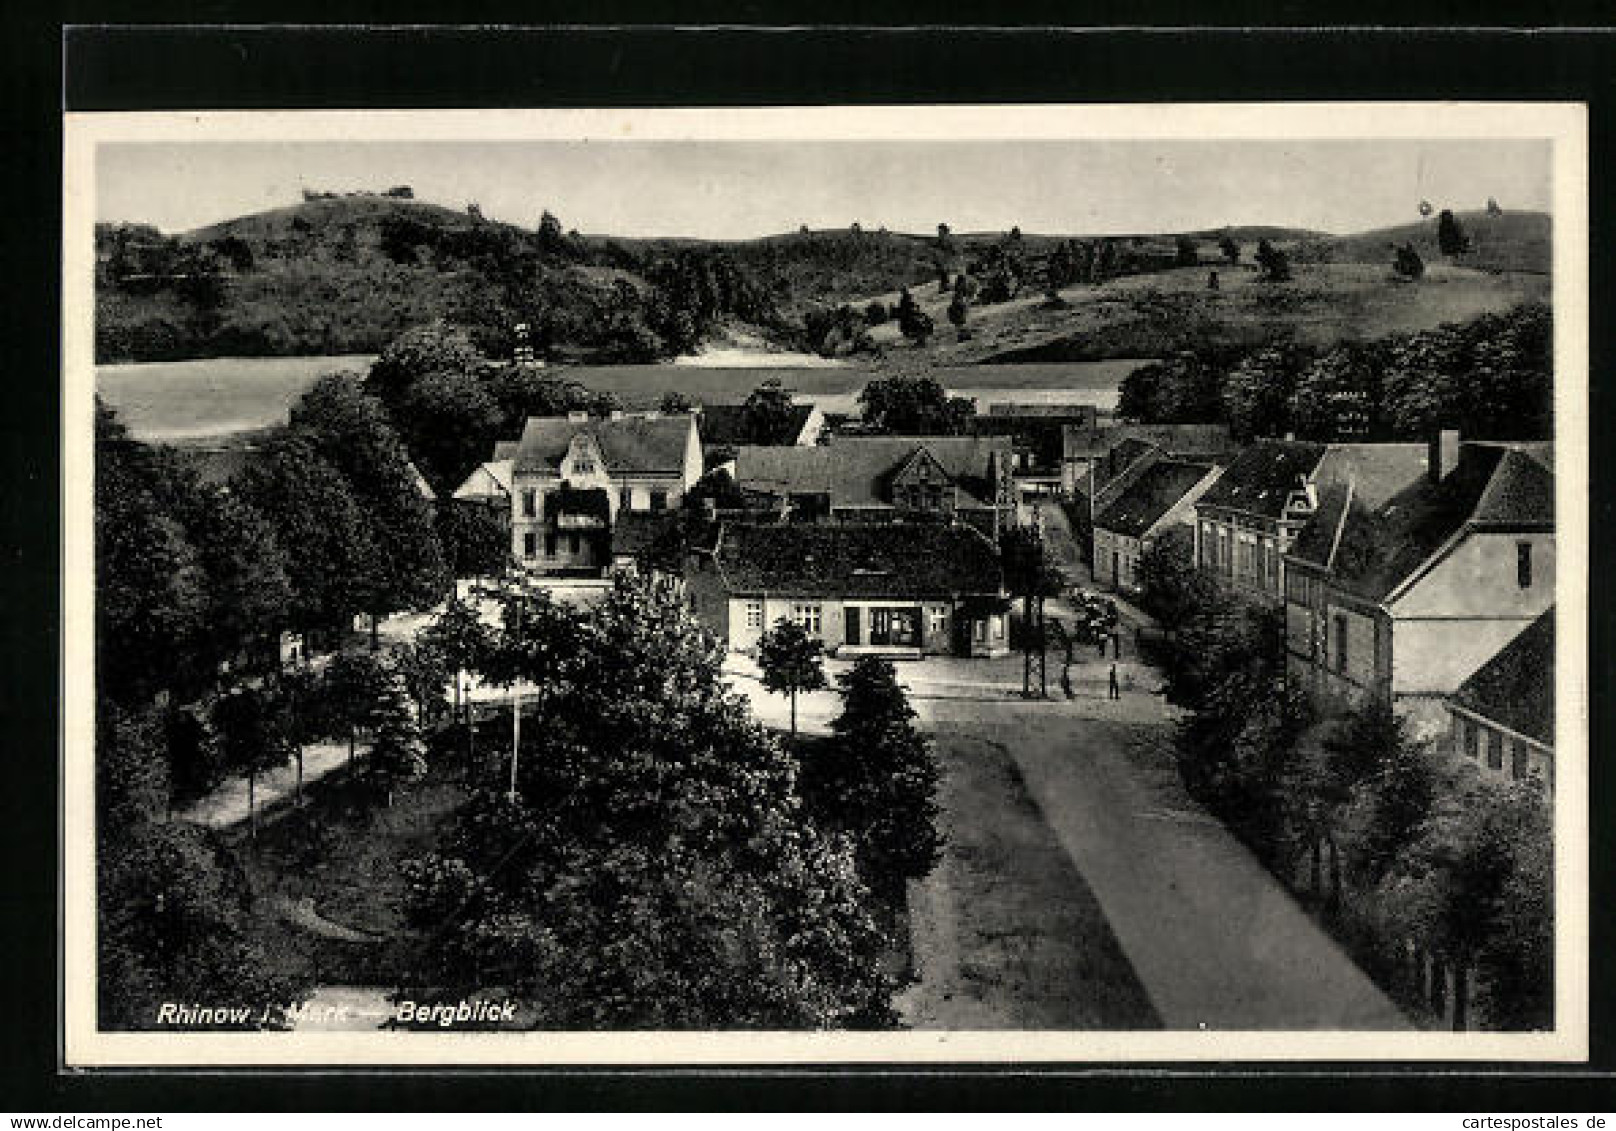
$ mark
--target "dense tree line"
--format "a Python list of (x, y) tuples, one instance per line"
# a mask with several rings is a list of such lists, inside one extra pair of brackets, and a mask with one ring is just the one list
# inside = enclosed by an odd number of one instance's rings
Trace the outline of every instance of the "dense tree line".
[(1239, 438), (1293, 434), (1306, 439), (1422, 439), (1439, 427), (1457, 427), (1468, 437), (1496, 439), (1534, 439), (1552, 436), (1552, 319), (1547, 307), (1527, 304), (1508, 312), (1366, 342), (1348, 341), (1322, 349), (1284, 341), (1249, 351), (1222, 349), (1192, 350), (1136, 370), (1121, 383), (1119, 415), (1145, 422), (1226, 422)]
[(525, 681), (542, 725), (523, 728), (513, 794), (488, 789), (470, 797), (442, 849), (406, 864), (412, 921), (422, 933), (418, 962), (421, 980), (436, 985), (505, 985), (532, 1004), (542, 1028), (798, 1028), (884, 1027), (892, 1023), (892, 983), (881, 962), (891, 943), (872, 917), (857, 844), (845, 831), (821, 828), (804, 808), (794, 759), (723, 682), (720, 645), (693, 621), (677, 594), (647, 582), (622, 579), (601, 604), (581, 611), (536, 594), (511, 596), (503, 623), (476, 663), (495, 682)]
[(1387, 707), (1371, 703), (1319, 718), (1284, 677), (1283, 623), (1277, 610), (1249, 606), (1219, 591), (1177, 550), (1158, 542), (1141, 560), (1142, 600), (1174, 630), (1159, 650), (1170, 701), (1187, 710), (1173, 743), (1185, 787), (1221, 816), (1275, 874), (1309, 898), (1330, 927), (1407, 1003), (1452, 1010), (1454, 1028), (1468, 1027), (1472, 1004), (1480, 1002), (1489, 1027), (1524, 1029), (1552, 1027), (1553, 835), (1542, 783), (1494, 784), (1409, 736), (1405, 722)]

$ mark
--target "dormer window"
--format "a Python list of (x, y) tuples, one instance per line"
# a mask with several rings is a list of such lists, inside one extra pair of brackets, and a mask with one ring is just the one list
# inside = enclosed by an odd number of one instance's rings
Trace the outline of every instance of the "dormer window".
[(597, 464), (591, 457), (579, 456), (574, 459), (571, 473), (575, 476), (591, 476), (597, 473)]

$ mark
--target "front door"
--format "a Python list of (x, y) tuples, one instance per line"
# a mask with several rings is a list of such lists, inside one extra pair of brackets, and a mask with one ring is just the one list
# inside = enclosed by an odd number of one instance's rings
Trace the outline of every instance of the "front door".
[(860, 611), (858, 607), (850, 606), (845, 608), (845, 642), (850, 645), (858, 645), (860, 641)]

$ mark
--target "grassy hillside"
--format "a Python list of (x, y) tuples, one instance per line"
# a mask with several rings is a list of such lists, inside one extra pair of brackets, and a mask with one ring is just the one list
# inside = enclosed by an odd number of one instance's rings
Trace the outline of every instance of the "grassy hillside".
[[(1505, 212), (1495, 215), (1480, 211), (1454, 214), (1472, 247), (1451, 261), (1456, 265), (1485, 271), (1547, 273), (1551, 270), (1551, 217), (1539, 212)], [(1437, 218), (1436, 214), (1420, 222), (1324, 240), (1320, 250), (1327, 261), (1390, 263), (1393, 247), (1410, 242), (1428, 266), (1444, 260), (1437, 242)]]

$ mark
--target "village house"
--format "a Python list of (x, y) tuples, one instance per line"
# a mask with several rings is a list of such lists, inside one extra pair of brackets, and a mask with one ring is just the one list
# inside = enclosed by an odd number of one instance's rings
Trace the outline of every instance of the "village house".
[(1093, 517), (1093, 576), (1097, 585), (1133, 593), (1138, 587), (1138, 567), (1141, 556), (1170, 530), (1181, 530), (1185, 545), (1193, 545), (1194, 505), (1215, 482), (1221, 470), (1216, 465), (1155, 458), (1146, 460), (1139, 474), (1130, 478), (1129, 485)]
[(1450, 720), (1448, 742), (1452, 757), (1476, 767), (1480, 773), (1493, 779), (1519, 781), (1536, 776), (1552, 792), (1554, 780), (1555, 679), (1556, 667), (1554, 608), (1550, 607), (1460, 685), (1447, 704)]
[(1285, 559), (1287, 678), (1325, 709), (1373, 699), (1396, 706), (1425, 735), (1446, 726), (1446, 702), (1472, 674), (1553, 604), (1555, 587), (1554, 488), (1551, 444), (1459, 443), (1451, 432), (1432, 444), (1426, 472), (1404, 489), (1379, 500), (1350, 475), (1321, 489), (1312, 515)]
[[(700, 406), (695, 412), (704, 452), (710, 465), (714, 462), (714, 456), (730, 453), (741, 446), (760, 443), (743, 404), (714, 404)], [(819, 407), (810, 403), (792, 403), (779, 446), (814, 446), (825, 430), (826, 417)]]
[(520, 440), (496, 446), (495, 458), (475, 469), (455, 494), (456, 498), (494, 500), (505, 497), (509, 510), (513, 554), (521, 566), (535, 572), (562, 573), (599, 572), (610, 563), (612, 526), (622, 512), (662, 512), (679, 507), (686, 491), (702, 476), (702, 455), (694, 417), (614, 413), (607, 419), (576, 413), (565, 416), (528, 418)]
[(1062, 489), (1068, 497), (1092, 500), (1139, 455), (1153, 449), (1168, 458), (1225, 465), (1237, 449), (1225, 424), (1142, 424), (1122, 422), (1094, 423), (1086, 425), (1065, 425), (1062, 437)]
[(725, 524), (719, 530), (712, 551), (694, 555), (685, 576), (685, 591), (695, 614), (734, 650), (752, 651), (763, 633), (783, 619), (799, 624), (836, 656), (877, 654), (895, 658), (918, 658), (924, 655), (1000, 656), (1008, 653), (1007, 616), (1010, 602), (1004, 591), (996, 545), (972, 526), (925, 524)]
[[(1198, 569), (1230, 591), (1278, 606), (1285, 598), (1285, 554), (1314, 513), (1321, 489), (1353, 480), (1356, 498), (1365, 506), (1377, 505), (1425, 473), (1427, 445), (1415, 443), (1324, 443), (1287, 440), (1260, 440), (1247, 447), (1227, 467), (1214, 486), (1196, 502), (1195, 562)], [(1457, 434), (1446, 434), (1452, 446), (1457, 446)]]
[(813, 448), (744, 446), (738, 450), (734, 468), (735, 483), (750, 496), (773, 501), (797, 519), (875, 522), (938, 520), (967, 522), (992, 538), (1016, 519), (1010, 439), (996, 436), (836, 436)]

